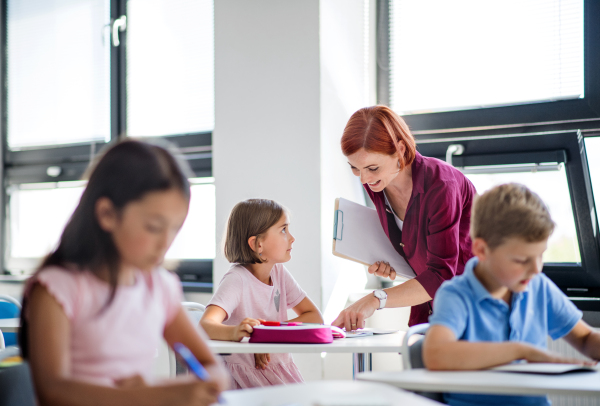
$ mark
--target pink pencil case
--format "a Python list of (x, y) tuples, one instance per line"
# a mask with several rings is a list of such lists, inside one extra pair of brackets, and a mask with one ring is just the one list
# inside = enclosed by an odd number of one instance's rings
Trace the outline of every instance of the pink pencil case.
[(266, 326), (260, 325), (253, 328), (253, 332), (250, 338), (250, 343), (303, 343), (314, 344), (329, 343), (333, 342), (334, 335), (332, 331), (332, 327), (327, 325), (309, 325), (287, 326)]

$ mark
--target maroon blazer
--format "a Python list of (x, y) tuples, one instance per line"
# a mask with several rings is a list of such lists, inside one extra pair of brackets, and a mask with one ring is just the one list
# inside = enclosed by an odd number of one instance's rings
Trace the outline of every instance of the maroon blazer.
[[(402, 231), (398, 229), (391, 210), (387, 209), (383, 192), (372, 192), (368, 185), (363, 185), (368, 193), (376, 208), (383, 228), (394, 247), (407, 261), (417, 275), (415, 279), (423, 286), (429, 295), (433, 298), (437, 290), (443, 282), (463, 273), (466, 262), (472, 255), (469, 231), (470, 227), (471, 208), (476, 191), (473, 185), (460, 171), (438, 159), (422, 156), (417, 152), (412, 167), (413, 189), (407, 208)], [(412, 307), (408, 326), (427, 322), (432, 310), (432, 301)]]

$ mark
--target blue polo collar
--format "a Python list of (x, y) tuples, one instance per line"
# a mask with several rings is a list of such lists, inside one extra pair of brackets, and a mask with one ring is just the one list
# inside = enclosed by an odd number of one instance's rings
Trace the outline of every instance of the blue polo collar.
[[(476, 301), (478, 303), (486, 299), (488, 299), (494, 302), (500, 302), (506, 305), (506, 304), (503, 300), (493, 297), (490, 293), (482, 284), (474, 274), (474, 268), (479, 262), (477, 257), (473, 257), (466, 263), (465, 268), (463, 274), (472, 290)], [(525, 291), (521, 292), (513, 292), (511, 302), (515, 303), (516, 300), (520, 300), (529, 290), (529, 286), (527, 286)]]

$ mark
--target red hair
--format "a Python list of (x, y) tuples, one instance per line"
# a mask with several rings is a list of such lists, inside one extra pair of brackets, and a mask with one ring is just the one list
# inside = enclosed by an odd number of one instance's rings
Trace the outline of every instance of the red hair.
[[(378, 105), (360, 109), (351, 116), (344, 130), (341, 142), (342, 153), (346, 156), (352, 155), (362, 148), (369, 152), (391, 155), (397, 154), (400, 160), (400, 169), (404, 169), (405, 165), (411, 165), (415, 158), (416, 152), (416, 142), (404, 120), (387, 106)], [(401, 142), (406, 147), (404, 156), (400, 156), (400, 146)]]

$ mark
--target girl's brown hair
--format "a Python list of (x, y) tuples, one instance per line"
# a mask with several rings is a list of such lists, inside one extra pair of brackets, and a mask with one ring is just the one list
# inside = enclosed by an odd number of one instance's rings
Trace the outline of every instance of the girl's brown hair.
[[(404, 120), (387, 106), (377, 105), (358, 110), (351, 116), (344, 130), (341, 142), (342, 153), (346, 156), (352, 155), (363, 147), (368, 152), (373, 152), (388, 155), (398, 155), (401, 171), (406, 166), (411, 165), (415, 158), (416, 152), (416, 142)], [(405, 146), (404, 156), (400, 155), (400, 144)]]
[(262, 263), (263, 261), (258, 254), (248, 245), (248, 239), (253, 236), (260, 238), (267, 230), (278, 222), (285, 212), (285, 208), (273, 200), (261, 199), (248, 199), (237, 204), (232, 210), (228, 220), (227, 229), (225, 238), (224, 251), (225, 256), (230, 263), (251, 264)]

